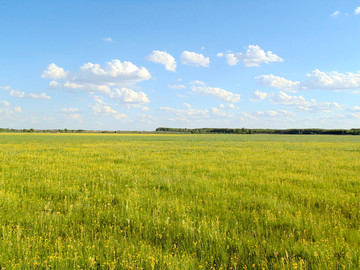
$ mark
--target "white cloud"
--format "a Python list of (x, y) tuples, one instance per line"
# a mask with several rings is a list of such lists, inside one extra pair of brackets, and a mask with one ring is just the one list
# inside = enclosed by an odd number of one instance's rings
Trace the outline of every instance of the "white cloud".
[(108, 38), (103, 38), (103, 41), (109, 42), (113, 42), (112, 38), (110, 37), (106, 37)]
[(183, 52), (180, 57), (180, 59), (183, 65), (184, 64), (194, 66), (199, 67), (197, 66), (209, 67), (210, 61), (209, 57), (204, 57), (204, 55), (202, 54), (194, 53), (196, 52), (183, 51)]
[(78, 113), (66, 113), (62, 116), (66, 119), (69, 120), (76, 120), (82, 122), (82, 115)]
[(306, 100), (303, 96), (295, 96), (289, 95), (286, 93), (282, 91), (278, 92), (280, 93), (275, 94), (273, 93), (268, 95), (269, 98), (272, 103), (280, 105), (292, 106), (295, 107), (300, 110), (309, 111), (324, 111), (341, 110), (344, 108), (336, 102), (318, 102), (314, 99), (309, 100), (311, 101)]
[(156, 122), (156, 118), (151, 115), (145, 114), (140, 114), (138, 115), (139, 121), (150, 124), (152, 124), (155, 120)]
[(0, 89), (3, 90), (11, 90), (11, 87), (9, 86), (0, 86)]
[(49, 84), (50, 88), (54, 88), (54, 89), (62, 87), (60, 86), (62, 85), (58, 82), (54, 80), (52, 80)]
[(220, 88), (206, 86), (204, 82), (198, 81), (193, 81), (191, 90), (194, 92), (199, 94), (213, 96), (220, 100), (226, 101), (229, 102), (236, 102), (240, 101), (240, 95), (231, 92)]
[(17, 106), (11, 108), (10, 103), (7, 101), (0, 100), (0, 114), (11, 115), (15, 112), (22, 112), (22, 111), (21, 107)]
[(338, 10), (335, 11), (329, 16), (333, 17), (337, 17), (342, 13)]
[(176, 71), (176, 68), (177, 64), (173, 56), (163, 51), (159, 51), (155, 50), (149, 55), (148, 55), (146, 59), (155, 63), (159, 63), (164, 65), (166, 69), (166, 70), (174, 72)]
[(63, 107), (62, 112), (67, 113), (71, 113), (77, 112), (81, 111), (77, 108), (64, 108)]
[(217, 116), (222, 116), (222, 117), (227, 115), (222, 109), (214, 107), (212, 107), (211, 110), (212, 113)]
[(254, 101), (260, 101), (265, 99), (268, 95), (269, 94), (264, 92), (258, 91), (256, 91), (251, 95), (255, 98), (251, 100)]
[(360, 6), (356, 8), (354, 12), (357, 16), (358, 15), (360, 14)]
[(9, 102), (0, 100), (0, 105), (7, 107), (11, 106), (10, 105), (10, 103)]
[(223, 57), (224, 55), (224, 53), (221, 53), (221, 52), (217, 54), (217, 57)]
[(176, 94), (176, 96), (178, 96), (180, 98), (188, 98), (190, 97), (182, 94)]
[[(141, 81), (150, 79), (151, 75), (147, 69), (143, 67), (139, 67), (128, 61), (122, 62), (116, 59), (108, 62), (103, 67), (98, 64), (88, 63), (81, 66), (78, 72), (60, 72), (58, 67), (54, 64), (50, 65), (48, 70), (43, 72), (43, 76), (42, 77), (58, 79), (66, 79), (64, 86), (65, 88), (74, 89), (79, 89), (88, 92), (101, 92), (110, 94), (111, 90), (111, 87), (120, 87), (134, 84)], [(55, 81), (50, 83), (50, 86), (58, 86), (58, 82)], [(62, 76), (49, 75), (49, 74), (61, 73)]]
[(122, 103), (138, 103), (142, 104), (146, 103), (150, 103), (150, 101), (146, 94), (143, 92), (142, 91), (136, 92), (130, 89), (124, 87), (119, 89), (117, 88), (116, 87), (110, 95), (110, 97)]
[(323, 72), (317, 69), (311, 73), (307, 74), (308, 80), (304, 83), (303, 83), (306, 88), (311, 89), (339, 90), (356, 89), (360, 88), (360, 72), (356, 73), (350, 73), (352, 72), (344, 73), (340, 73), (335, 71), (329, 72)]
[(22, 108), (18, 106), (15, 106), (14, 109), (15, 112), (22, 112)]
[(126, 106), (129, 110), (131, 108), (140, 109), (144, 111), (149, 111), (150, 109), (150, 108), (141, 104), (126, 104)]
[(219, 53), (216, 55), (220, 57), (225, 56), (228, 64), (233, 66), (234, 65), (238, 64), (239, 62), (243, 62), (245, 66), (250, 67), (260, 66), (262, 63), (277, 62), (283, 62), (283, 59), (277, 55), (269, 51), (266, 52), (257, 45), (249, 45), (247, 50), (246, 53), (229, 53), (225, 55), (223, 53)]
[(310, 107), (311, 103), (308, 101), (302, 96), (293, 96), (289, 95), (282, 91), (278, 92), (280, 93), (270, 95), (270, 101), (275, 104), (286, 105), (290, 106), (294, 106), (301, 109), (306, 110)]
[(350, 108), (350, 110), (355, 111), (360, 111), (360, 106), (354, 106)]
[(88, 63), (81, 66), (79, 71), (72, 76), (71, 81), (77, 83), (81, 83), (112, 86), (117, 86), (128, 83), (133, 84), (137, 82), (150, 79), (151, 75), (146, 68), (142, 67), (140, 68), (130, 62), (122, 62), (116, 59), (107, 62), (103, 68), (98, 64)]
[(360, 119), (360, 113), (354, 113), (350, 115), (354, 116), (353, 117)]
[(179, 84), (177, 85), (168, 85), (169, 88), (177, 90), (185, 89), (187, 87), (185, 85)]
[(356, 73), (349, 72), (347, 73), (341, 73), (336, 71), (328, 72), (324, 72), (317, 69), (307, 75), (307, 80), (303, 82), (295, 81), (288, 80), (282, 77), (276, 76), (271, 74), (267, 75), (262, 75), (255, 78), (259, 84), (265, 87), (271, 87), (279, 89), (283, 91), (291, 92), (295, 92), (299, 90), (310, 90), (314, 89), (331, 90), (341, 90), (360, 89), (360, 72)]
[(234, 104), (230, 104), (228, 105), (230, 109), (235, 109), (236, 108)]
[(110, 115), (119, 120), (127, 118), (128, 117), (124, 114), (118, 112), (114, 109), (106, 104), (101, 97), (97, 96), (94, 96), (94, 100), (96, 101), (96, 104), (91, 104), (90, 106), (95, 116), (96, 115)]
[(284, 91), (295, 92), (300, 89), (301, 89), (300, 82), (296, 81), (295, 82), (290, 80), (285, 79), (285, 78), (270, 74), (268, 75), (262, 75), (255, 78), (260, 85), (266, 87), (271, 87), (283, 90)]
[(14, 89), (10, 90), (10, 96), (12, 96), (20, 98), (24, 98), (41, 99), (48, 100), (52, 98), (44, 93), (38, 94), (32, 94), (34, 93), (27, 94), (24, 92), (17, 90), (12, 90)]
[(59, 79), (66, 78), (69, 72), (68, 71), (64, 71), (64, 69), (59, 67), (54, 63), (51, 63), (48, 67), (48, 69), (44, 71), (43, 72), (41, 76), (43, 78), (55, 79)]
[(267, 111), (260, 111), (256, 112), (256, 115), (260, 117), (260, 116), (265, 117), (295, 117), (296, 115), (296, 113), (290, 111), (284, 110), (279, 110), (277, 111), (273, 110), (269, 110)]
[(169, 107), (161, 107), (160, 110), (166, 111), (166, 112), (174, 114), (178, 117), (184, 121), (191, 119), (208, 118), (209, 116), (209, 111), (207, 110), (197, 109), (187, 108), (187, 110), (182, 110)]

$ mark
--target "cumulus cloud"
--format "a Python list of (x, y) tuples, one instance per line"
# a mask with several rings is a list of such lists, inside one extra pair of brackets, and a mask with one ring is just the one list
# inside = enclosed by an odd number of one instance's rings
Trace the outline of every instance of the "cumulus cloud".
[(76, 120), (82, 122), (82, 115), (79, 113), (77, 112), (81, 111), (77, 108), (63, 108), (62, 111), (64, 113), (63, 116), (65, 119), (70, 120)]
[(209, 116), (209, 111), (207, 110), (189, 108), (189, 107), (185, 110), (177, 109), (170, 107), (161, 107), (160, 110), (176, 115), (179, 119), (180, 120), (185, 121), (189, 119), (195, 119), (204, 118), (208, 118)]
[(71, 113), (77, 112), (81, 111), (77, 108), (64, 108), (63, 107), (62, 112), (67, 113)]
[(19, 106), (15, 106), (14, 109), (15, 112), (22, 112), (22, 108)]
[(290, 111), (284, 110), (279, 110), (277, 111), (273, 110), (270, 110), (266, 111), (260, 111), (256, 112), (257, 117), (258, 116), (267, 117), (295, 117), (296, 115), (296, 113)]
[(333, 14), (332, 12), (330, 16), (333, 17), (337, 17), (342, 13), (338, 10), (334, 11)]
[(307, 75), (307, 80), (303, 82), (295, 81), (288, 80), (282, 77), (276, 76), (271, 74), (267, 75), (262, 75), (255, 78), (260, 85), (266, 87), (271, 87), (279, 89), (283, 91), (290, 92), (295, 92), (299, 90), (310, 90), (314, 89), (331, 90), (341, 90), (360, 89), (360, 72), (356, 73), (349, 72), (347, 73), (341, 73), (336, 71), (328, 72), (324, 72), (317, 69)]
[(183, 65), (184, 64), (194, 66), (199, 67), (197, 66), (209, 67), (210, 61), (209, 57), (204, 57), (204, 55), (202, 54), (194, 53), (196, 52), (183, 51), (183, 52), (180, 57), (180, 59)]
[(61, 87), (61, 84), (58, 82), (54, 80), (53, 80), (49, 83), (49, 87), (52, 88), (56, 89)]
[(360, 6), (356, 8), (354, 12), (357, 16), (358, 15), (360, 14)]
[(22, 111), (21, 107), (17, 106), (16, 106), (12, 108), (11, 107), (10, 103), (8, 101), (0, 100), (0, 114), (11, 115), (15, 112), (22, 112)]
[(98, 64), (88, 63), (81, 66), (79, 71), (69, 76), (70, 82), (81, 84), (90, 84), (112, 86), (117, 86), (128, 83), (133, 84), (137, 82), (150, 79), (151, 75), (146, 68), (142, 67), (138, 67), (132, 63), (127, 61), (123, 62), (119, 60), (115, 59), (107, 62), (103, 68)]
[(104, 102), (102, 97), (98, 96), (94, 96), (95, 104), (91, 104), (90, 106), (92, 110), (94, 115), (109, 115), (113, 117), (118, 120), (127, 118), (128, 117), (124, 114), (118, 112), (114, 109), (108, 105)]
[(116, 87), (110, 95), (110, 97), (122, 103), (141, 103), (139, 104), (149, 103), (150, 101), (146, 94), (143, 92), (142, 91), (136, 92), (130, 89), (124, 87), (119, 89), (117, 88)]
[(356, 73), (352, 73), (350, 72), (346, 73), (342, 73), (334, 71), (330, 72), (324, 72), (317, 69), (311, 73), (307, 74), (308, 80), (304, 83), (303, 83), (306, 88), (313, 89), (337, 90), (356, 89), (360, 88), (360, 72)]
[(0, 100), (0, 106), (9, 107), (10, 105), (10, 103), (9, 102)]
[(354, 113), (350, 115), (354, 116), (353, 117), (360, 119), (360, 113)]
[(219, 88), (206, 86), (204, 82), (198, 81), (193, 81), (191, 90), (196, 93), (204, 95), (213, 96), (220, 100), (226, 101), (229, 102), (236, 102), (240, 101), (241, 96), (238, 94), (233, 93), (229, 91)]
[(177, 85), (168, 85), (169, 88), (177, 90), (185, 89), (187, 87), (185, 85), (179, 84)]
[(2, 86), (4, 87), (0, 87), (0, 89), (4, 90), (9, 92), (9, 95), (14, 97), (21, 98), (25, 98), (40, 99), (47, 100), (51, 99), (51, 97), (47, 95), (45, 94), (47, 93), (36, 94), (32, 93), (28, 94), (22, 91), (17, 90), (13, 89), (9, 86)]
[(350, 108), (350, 110), (355, 111), (360, 111), (360, 106), (354, 106)]
[[(103, 66), (92, 63), (87, 63), (81, 66), (77, 72), (65, 72), (54, 64), (50, 64), (48, 70), (44, 71), (42, 77), (54, 79), (66, 79), (63, 87), (70, 89), (79, 89), (88, 92), (96, 92), (111, 93), (111, 87), (120, 87), (134, 84), (141, 81), (150, 79), (151, 75), (147, 69), (143, 67), (138, 67), (132, 63), (127, 61), (123, 62), (117, 59), (108, 62)], [(58, 82), (55, 81), (50, 83), (50, 86), (59, 86)]]
[(68, 114), (64, 117), (70, 120), (75, 120), (82, 121), (82, 115), (77, 113), (71, 113), (73, 114)]
[(211, 110), (212, 113), (217, 116), (223, 117), (227, 115), (224, 111), (224, 110), (220, 108), (212, 107)]
[(266, 87), (271, 87), (283, 90), (283, 91), (294, 92), (301, 89), (301, 86), (299, 81), (293, 81), (285, 79), (285, 78), (270, 74), (268, 75), (262, 75), (255, 78), (260, 85)]
[(166, 70), (174, 72), (176, 71), (176, 68), (177, 64), (173, 56), (168, 53), (164, 51), (158, 51), (156, 50), (146, 57), (146, 59), (155, 63), (163, 64), (165, 66)]
[(259, 91), (255, 91), (252, 95), (253, 97), (252, 101), (260, 101), (265, 99), (268, 95), (268, 93)]
[(42, 78), (57, 79), (61, 79), (66, 78), (69, 72), (68, 71), (64, 71), (64, 69), (60, 67), (58, 67), (55, 63), (51, 63), (48, 67), (48, 69), (44, 71), (43, 72), (41, 76)]
[(129, 109), (131, 108), (140, 109), (144, 111), (149, 111), (150, 109), (150, 108), (141, 104), (126, 104), (125, 106)]
[(110, 37), (106, 37), (108, 38), (103, 38), (103, 41), (110, 42), (110, 43), (113, 42), (112, 38)]
[(282, 105), (291, 106), (295, 107), (300, 110), (309, 111), (324, 111), (341, 110), (344, 108), (336, 102), (318, 102), (314, 99), (309, 100), (311, 101), (306, 100), (303, 96), (288, 95), (288, 94), (282, 91), (278, 92), (280, 93), (273, 93), (269, 95), (268, 96), (271, 102), (275, 104)]
[(24, 92), (17, 90), (13, 90), (13, 89), (9, 91), (10, 96), (12, 96), (20, 98), (26, 98), (39, 99), (48, 100), (52, 98), (44, 93), (38, 94), (32, 94), (34, 93), (27, 94)]
[(250, 67), (255, 67), (259, 66), (263, 63), (276, 62), (283, 62), (283, 59), (277, 55), (269, 51), (266, 52), (257, 45), (249, 45), (247, 50), (245, 54), (240, 52), (236, 53), (227, 53), (229, 54), (218, 53), (217, 56), (221, 57), (225, 56), (228, 64), (232, 66), (238, 64), (239, 62), (243, 62), (245, 66)]

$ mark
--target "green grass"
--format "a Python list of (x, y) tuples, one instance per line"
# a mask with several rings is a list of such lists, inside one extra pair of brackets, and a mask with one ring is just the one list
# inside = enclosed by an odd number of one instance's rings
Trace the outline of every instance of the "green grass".
[(95, 269), (201, 269), (360, 269), (360, 136), (234, 135), (200, 135), (34, 134), (0, 134), (0, 268), (13, 269), (43, 268), (62, 269), (70, 268)]

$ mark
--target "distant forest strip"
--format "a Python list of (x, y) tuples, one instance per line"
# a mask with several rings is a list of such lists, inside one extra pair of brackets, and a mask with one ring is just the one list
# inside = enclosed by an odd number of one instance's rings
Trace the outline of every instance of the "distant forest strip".
[(160, 127), (153, 131), (132, 131), (112, 130), (114, 131), (106, 130), (86, 130), (80, 129), (76, 130), (72, 129), (18, 129), (0, 128), (0, 133), (147, 133), (170, 133), (193, 134), (300, 134), (309, 135), (313, 134), (332, 135), (360, 135), (360, 128), (346, 129), (278, 129), (259, 129), (237, 128), (234, 129), (230, 128), (196, 128), (192, 129), (184, 128), (176, 128)]
[(238, 128), (234, 129), (228, 128), (197, 128), (193, 129), (181, 128), (174, 128), (160, 127), (155, 130), (158, 132), (174, 133), (207, 134), (306, 134), (310, 135), (312, 134), (335, 135), (360, 135), (360, 129), (348, 129), (350, 130), (344, 129), (256, 129)]
[(74, 129), (31, 129), (18, 129), (0, 128), (0, 133), (156, 133), (153, 131), (132, 131), (112, 130), (94, 130)]

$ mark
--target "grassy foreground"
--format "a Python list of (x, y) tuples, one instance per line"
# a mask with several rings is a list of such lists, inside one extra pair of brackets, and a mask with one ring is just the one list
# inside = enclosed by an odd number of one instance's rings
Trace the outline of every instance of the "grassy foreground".
[(232, 135), (110, 135), (92, 134), (0, 134), (0, 269), (44, 268), (59, 269), (94, 269), (99, 268), (114, 269), (360, 269), (360, 136)]

